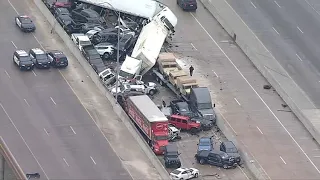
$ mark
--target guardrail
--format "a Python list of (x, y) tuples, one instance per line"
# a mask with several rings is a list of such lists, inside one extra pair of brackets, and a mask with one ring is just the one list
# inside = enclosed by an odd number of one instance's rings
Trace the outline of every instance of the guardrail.
[(89, 64), (84, 58), (80, 52), (74, 44), (68, 35), (63, 29), (41, 0), (34, 0), (34, 2), (40, 11), (46, 19), (49, 22), (53, 29), (57, 34), (63, 41), (68, 48), (71, 53), (73, 54), (84, 69), (98, 88), (105, 96), (111, 105), (112, 105), (113, 109), (118, 116), (127, 128), (128, 130), (135, 139), (146, 155), (149, 159), (153, 166), (156, 168), (162, 179), (166, 180), (170, 179), (169, 175), (165, 168), (164, 168), (159, 160), (150, 148), (148, 144), (144, 140), (142, 136), (134, 126), (134, 125), (122, 108), (116, 102), (112, 95), (107, 90), (100, 80), (96, 73)]
[(20, 180), (27, 180), (25, 174), (10, 151), (8, 147), (2, 137), (0, 135), (0, 152), (4, 157), (6, 161), (9, 165), (13, 171), (15, 175), (16, 178)]

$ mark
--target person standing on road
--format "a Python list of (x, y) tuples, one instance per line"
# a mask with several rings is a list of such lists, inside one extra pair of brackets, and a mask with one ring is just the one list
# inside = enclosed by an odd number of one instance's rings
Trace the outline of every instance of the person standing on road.
[(194, 67), (191, 65), (189, 68), (190, 76), (192, 76), (193, 75)]

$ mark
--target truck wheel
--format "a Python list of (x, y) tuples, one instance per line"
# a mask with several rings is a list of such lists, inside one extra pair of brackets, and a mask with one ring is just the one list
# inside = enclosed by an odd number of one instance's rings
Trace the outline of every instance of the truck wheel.
[(196, 179), (198, 177), (198, 173), (197, 172), (194, 176)]
[(197, 133), (197, 129), (195, 128), (191, 128), (190, 131), (191, 134), (193, 135)]
[(163, 82), (160, 80), (159, 79), (159, 83), (162, 87), (163, 86)]
[(199, 162), (201, 165), (205, 164), (205, 160), (204, 159), (200, 159)]
[(154, 91), (153, 89), (149, 91), (149, 95), (151, 95), (151, 96), (155, 94), (155, 89)]
[(226, 164), (224, 164), (223, 167), (224, 169), (228, 169), (228, 165)]

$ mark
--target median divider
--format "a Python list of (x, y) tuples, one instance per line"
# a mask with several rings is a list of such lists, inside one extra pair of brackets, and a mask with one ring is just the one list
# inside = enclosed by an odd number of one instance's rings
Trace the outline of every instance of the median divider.
[(199, 0), (205, 7), (215, 18), (226, 31), (233, 39), (261, 73), (273, 87), (307, 129), (319, 145), (320, 143), (320, 127), (319, 122), (320, 110), (316, 108), (304, 91), (298, 86), (283, 67), (279, 63), (249, 27), (245, 23), (227, 1), (223, 0)]
[(74, 44), (71, 39), (68, 35), (56, 20), (54, 17), (41, 0), (34, 0), (34, 2), (43, 15), (46, 19), (51, 25), (54, 31), (61, 38), (68, 48), (71, 53), (75, 56), (78, 61), (85, 70), (95, 84), (104, 95), (112, 106), (115, 112), (127, 128), (131, 134), (136, 140), (154, 167), (156, 168), (162, 179), (166, 180), (170, 179), (169, 174), (163, 166), (160, 161), (150, 148), (148, 144), (144, 140), (142, 136), (139, 132), (135, 127), (133, 123), (119, 104), (117, 104), (115, 98), (108, 92), (96, 73), (89, 64), (78, 49)]
[(25, 174), (20, 166), (10, 151), (8, 147), (2, 137), (0, 135), (0, 151), (3, 156), (13, 171), (15, 175), (16, 178), (20, 180), (27, 180)]

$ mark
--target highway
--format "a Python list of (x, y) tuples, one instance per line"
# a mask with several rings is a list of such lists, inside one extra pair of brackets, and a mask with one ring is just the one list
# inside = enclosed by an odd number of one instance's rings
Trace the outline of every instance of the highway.
[(9, 1), (5, 0), (0, 2), (1, 15), (0, 22), (0, 34), (1, 38), (0, 45), (1, 62), (0, 71), (0, 115), (1, 119), (0, 124), (0, 135), (6, 143), (9, 149), (25, 173), (40, 173), (42, 179), (132, 179), (131, 175), (124, 166), (118, 156), (114, 151), (109, 142), (96, 125), (93, 118), (82, 105), (68, 82), (61, 72), (55, 69), (45, 70), (36, 69), (30, 72), (22, 72), (12, 63), (12, 53), (17, 49), (23, 49), (28, 50), (37, 47), (43, 47), (39, 43), (45, 41), (46, 36), (42, 31), (44, 30), (37, 24), (38, 29), (35, 34), (27, 34), (22, 32), (15, 26), (14, 18), (18, 13), (30, 15), (35, 21), (39, 20), (29, 9), (30, 4), (26, 1), (14, 0)]
[(255, 1), (246, 0), (240, 3), (234, 0), (228, 0), (229, 3), (242, 18), (245, 22), (256, 34), (295, 81), (307, 94), (316, 107), (319, 107), (320, 103), (320, 98), (318, 94), (320, 86), (320, 53), (318, 50), (320, 46), (318, 33), (320, 29), (320, 12), (317, 10), (316, 1), (304, 0), (279, 0), (275, 1), (267, 0), (253, 0)]
[[(295, 116), (288, 108), (283, 108), (281, 104), (285, 104), (278, 94), (270, 90), (264, 90), (262, 86), (268, 83), (265, 79), (238, 47), (234, 45), (233, 41), (201, 3), (198, 3), (198, 8), (196, 12), (184, 12), (177, 6), (175, 1), (164, 0), (163, 2), (169, 6), (177, 16), (179, 20), (174, 38), (169, 49), (177, 54), (185, 65), (186, 71), (191, 63), (195, 68), (195, 75), (201, 84), (210, 88), (213, 101), (216, 103), (221, 120), (224, 120), (230, 130), (234, 133), (235, 137), (244, 152), (251, 157), (251, 163), (257, 167), (266, 179), (320, 179), (320, 148), (309, 133)], [(244, 6), (249, 9), (242, 9), (243, 16), (253, 18), (252, 22), (258, 25), (254, 28), (263, 28), (268, 25), (263, 22), (264, 15), (255, 14), (247, 15), (251, 11), (256, 11), (256, 8), (248, 1), (243, 1), (231, 0), (235, 9), (240, 9)], [(261, 30), (257, 35), (266, 34), (263, 40), (278, 41), (277, 34), (271, 27), (268, 29)], [(287, 61), (295, 59), (299, 58), (293, 52), (293, 58), (290, 53), (285, 56)], [(290, 51), (280, 46), (286, 44), (283, 41), (280, 45), (273, 47), (279, 51)], [(316, 78), (309, 69), (304, 75), (310, 77), (310, 82)], [(292, 33), (297, 33), (304, 34), (307, 32), (301, 33), (296, 26)], [(312, 85), (317, 86), (318, 81), (314, 81)], [(296, 68), (295, 66), (287, 65), (291, 68)], [(296, 63), (302, 62), (298, 59)], [(299, 75), (297, 71), (295, 78)], [(226, 176), (230, 173), (225, 172)], [(274, 1), (266, 1), (270, 3)], [(272, 35), (266, 33), (273, 33)]]

